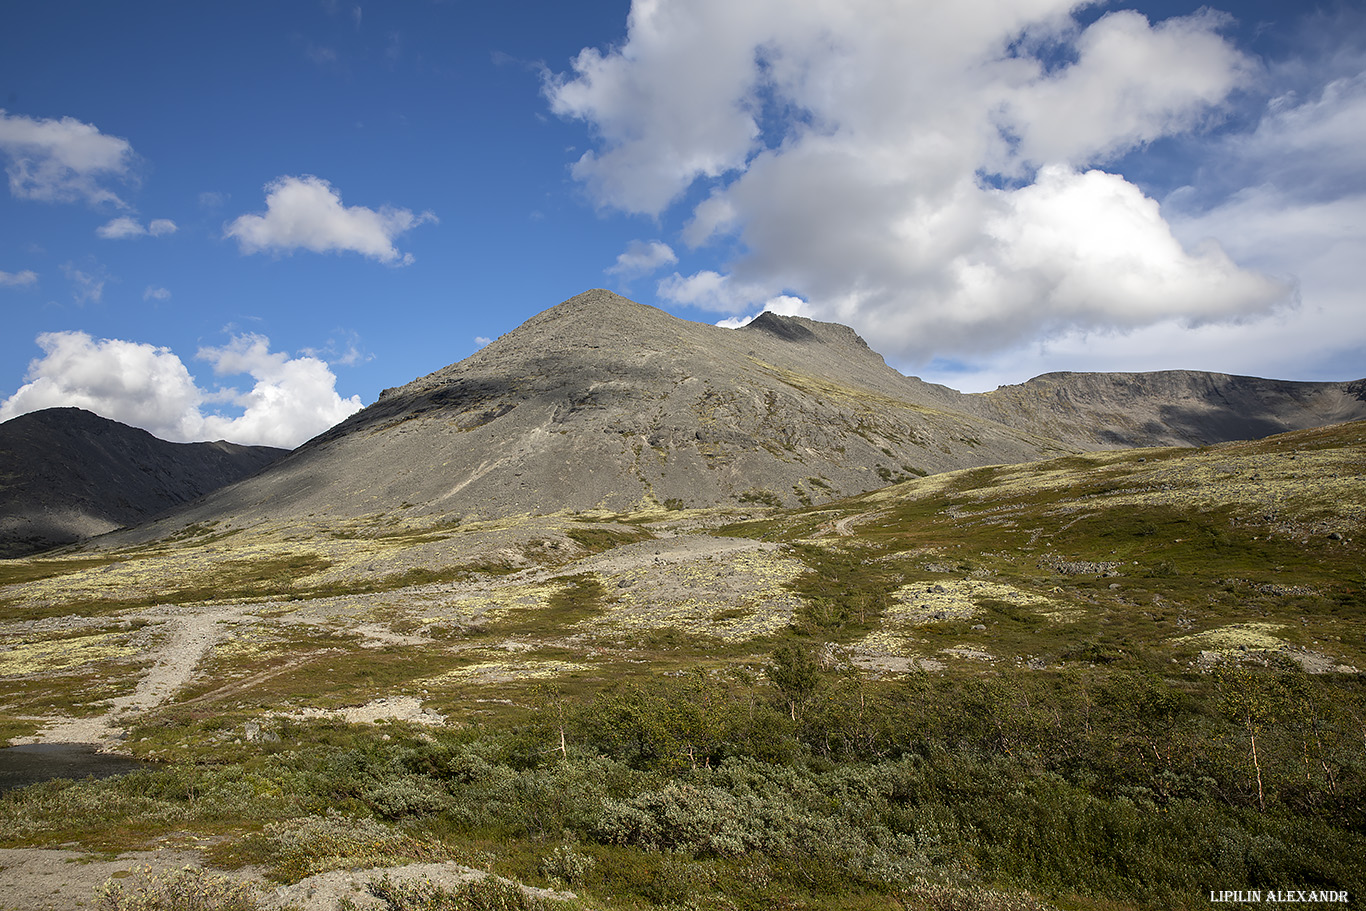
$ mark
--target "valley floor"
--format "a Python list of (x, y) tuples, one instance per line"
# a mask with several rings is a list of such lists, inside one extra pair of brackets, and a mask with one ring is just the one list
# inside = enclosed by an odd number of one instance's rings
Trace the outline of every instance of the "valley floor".
[(423, 871), (453, 895), (479, 870), (564, 894), (522, 893), (525, 901), (590, 908), (750, 907), (1203, 907), (1209, 889), (1314, 885), (1366, 889), (1366, 737), (1366, 538), (1366, 427), (1358, 424), (1221, 447), (1105, 453), (935, 476), (811, 509), (563, 515), (466, 524), (383, 516), (283, 528), (190, 528), (176, 540), (0, 562), (0, 736), (12, 743), (95, 742), (160, 764), (120, 780), (38, 785), (0, 797), (0, 906), (65, 907), (103, 882), (150, 882), (133, 867), (176, 868), (191, 858), (262, 886), (257, 900), (323, 908), (321, 875), (345, 882), (361, 908), (439, 907), (438, 898), (352, 889), (356, 868)]

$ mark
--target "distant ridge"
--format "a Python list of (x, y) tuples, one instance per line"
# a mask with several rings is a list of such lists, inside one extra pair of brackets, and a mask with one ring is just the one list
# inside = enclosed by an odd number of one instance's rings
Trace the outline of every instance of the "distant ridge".
[(30, 554), (142, 521), (262, 469), (288, 452), (283, 449), (218, 442), (181, 444), (163, 441), (148, 433), (75, 407), (47, 409), (22, 415), (0, 424), (0, 557), (7, 558)]
[(575, 511), (816, 503), (924, 474), (1102, 448), (1176, 444), (1195, 445), (1366, 417), (1366, 402), (1351, 384), (1281, 382), (1186, 372), (1155, 374), (1054, 374), (990, 393), (967, 395), (896, 372), (848, 326), (765, 313), (738, 331), (693, 323), (598, 288), (551, 307), (462, 361), (382, 393), (378, 401), (310, 441), (265, 472), (219, 491), (140, 534), (155, 537), (192, 522), (217, 521), (238, 527), (264, 522), (309, 522), (365, 516), (484, 518)]
[(1139, 373), (1052, 373), (976, 396), (977, 413), (1002, 422), (1029, 425), (1054, 438), (1087, 448), (1114, 448), (1161, 445), (1199, 445), (1260, 438), (1280, 433), (1366, 418), (1366, 379), (1349, 382), (1297, 382), (1184, 370)]

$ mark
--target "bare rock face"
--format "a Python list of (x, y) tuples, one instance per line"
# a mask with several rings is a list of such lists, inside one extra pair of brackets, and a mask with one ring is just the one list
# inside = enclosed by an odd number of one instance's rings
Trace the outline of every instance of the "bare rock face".
[(1167, 445), (1199, 445), (1260, 438), (1285, 432), (1366, 418), (1366, 380), (1332, 383), (1295, 382), (1183, 370), (1145, 373), (1053, 373), (977, 396), (964, 396), (975, 413), (1017, 426), (1030, 426), (1060, 441), (1088, 449)]
[(252, 447), (223, 442), (180, 444), (163, 441), (146, 432), (75, 408), (52, 408), (19, 416), (0, 425), (0, 559), (26, 555), (139, 522), (258, 471), (283, 456), (286, 450), (269, 447)]
[(794, 506), (861, 492), (918, 475), (1099, 448), (1206, 441), (1366, 416), (1366, 403), (1342, 401), (1342, 384), (1289, 384), (1199, 375), (1054, 375), (984, 395), (965, 395), (894, 371), (849, 327), (766, 313), (739, 331), (688, 322), (599, 289), (552, 307), (458, 363), (383, 393), (377, 402), (301, 447), (263, 474), (227, 488), (173, 518), (177, 524), (217, 519), (231, 524), (352, 517), (403, 510), (406, 516), (492, 517), (596, 509), (625, 512), (650, 504), (691, 507), (749, 503)]

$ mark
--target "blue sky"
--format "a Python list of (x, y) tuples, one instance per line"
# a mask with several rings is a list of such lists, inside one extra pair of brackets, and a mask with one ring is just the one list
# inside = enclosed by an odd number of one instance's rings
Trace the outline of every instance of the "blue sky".
[(849, 323), (903, 372), (973, 391), (1055, 370), (1203, 369), (1294, 379), (1354, 379), (1366, 374), (1366, 168), (1366, 16), (1358, 5), (1243, 1), (1224, 12), (1187, 2), (1078, 4), (1064, 0), (938, 0), (538, 2), (291, 2), (11, 4), (0, 39), (0, 313), (0, 420), (49, 405), (76, 404), (167, 437), (295, 445), (394, 386), (458, 360), (535, 313), (591, 287), (608, 287), (686, 318), (735, 325), (766, 309)]

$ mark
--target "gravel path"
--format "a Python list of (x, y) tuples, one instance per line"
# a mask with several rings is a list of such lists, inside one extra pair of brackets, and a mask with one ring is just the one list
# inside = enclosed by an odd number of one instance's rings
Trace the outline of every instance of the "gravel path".
[(12, 739), (12, 743), (92, 743), (111, 751), (123, 739), (127, 723), (133, 718), (167, 701), (192, 679), (195, 669), (209, 651), (225, 634), (224, 624), (241, 618), (245, 609), (234, 607), (213, 609), (163, 608), (133, 617), (163, 624), (165, 640), (151, 655), (154, 663), (139, 682), (133, 693), (110, 700), (108, 710), (102, 715), (86, 718), (56, 718), (32, 737)]

